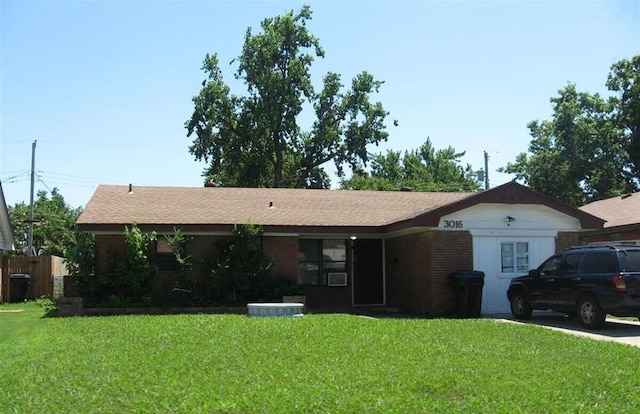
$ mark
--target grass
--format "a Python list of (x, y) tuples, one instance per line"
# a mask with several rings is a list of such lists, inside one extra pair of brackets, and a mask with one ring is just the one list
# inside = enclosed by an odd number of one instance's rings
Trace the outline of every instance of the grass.
[[(130, 413), (247, 413), (492, 412), (638, 412), (640, 408), (640, 348), (571, 336), (535, 326), (500, 323), (490, 320), (371, 319), (348, 315), (306, 315), (301, 318), (250, 318), (240, 315), (189, 315), (43, 318), (44, 311), (33, 304), (0, 305), (0, 412)], [(18, 308), (25, 310), (18, 313), (1, 312)]]

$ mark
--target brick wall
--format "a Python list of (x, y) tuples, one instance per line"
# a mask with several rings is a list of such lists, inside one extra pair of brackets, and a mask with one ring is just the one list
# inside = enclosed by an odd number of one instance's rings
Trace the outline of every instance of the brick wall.
[(561, 251), (567, 248), (580, 245), (579, 236), (579, 232), (558, 232), (556, 237), (555, 244), (556, 253)]
[(586, 235), (580, 235), (580, 244), (586, 244), (594, 242), (616, 241), (627, 240), (640, 240), (640, 230), (636, 229), (637, 230), (625, 231), (612, 231), (611, 233)]
[(455, 310), (455, 291), (449, 280), (449, 275), (455, 271), (464, 270), (473, 270), (473, 240), (471, 234), (467, 231), (443, 231), (435, 230), (430, 232), (431, 254), (431, 293), (428, 311), (429, 314), (438, 316), (450, 314)]
[[(403, 311), (436, 316), (451, 314), (455, 309), (455, 291), (449, 280), (449, 274), (457, 270), (473, 270), (473, 239), (468, 231), (460, 231), (425, 230), (419, 233), (388, 239), (385, 246), (387, 306), (396, 307)], [(294, 236), (263, 237), (263, 253), (274, 262), (270, 274), (297, 280), (298, 270), (298, 238)], [(347, 308), (351, 306), (351, 286), (343, 287), (330, 287), (319, 286), (304, 288), (309, 308), (318, 310)], [(109, 251), (123, 251), (123, 235), (97, 235), (96, 240), (99, 269), (106, 269)], [(199, 260), (203, 255), (211, 256), (218, 252), (222, 240), (218, 237), (208, 236), (197, 236), (188, 242), (188, 253)], [(557, 235), (556, 246), (558, 250), (578, 244), (578, 232), (562, 232)], [(190, 274), (190, 279), (201, 277), (194, 267), (194, 274)]]
[(444, 231), (432, 230), (386, 240), (387, 286), (387, 302), (389, 306), (396, 307), (403, 311), (437, 316), (450, 314), (454, 311), (455, 303), (455, 291), (448, 278), (449, 273), (460, 270), (473, 270), (473, 258), (472, 237), (468, 231)]
[(263, 237), (263, 252), (265, 256), (272, 260), (273, 264), (270, 270), (270, 275), (284, 277), (291, 280), (297, 281), (298, 271), (298, 238), (295, 236), (281, 237)]

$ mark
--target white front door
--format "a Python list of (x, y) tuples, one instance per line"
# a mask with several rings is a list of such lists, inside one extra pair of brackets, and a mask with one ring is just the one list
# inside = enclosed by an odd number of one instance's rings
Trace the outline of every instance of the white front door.
[(473, 235), (473, 250), (474, 270), (483, 271), (485, 275), (482, 302), (482, 314), (489, 314), (510, 313), (510, 308), (506, 293), (510, 280), (514, 277), (525, 274), (531, 269), (535, 268), (545, 259), (555, 252), (555, 236), (514, 236), (508, 235), (492, 236)]

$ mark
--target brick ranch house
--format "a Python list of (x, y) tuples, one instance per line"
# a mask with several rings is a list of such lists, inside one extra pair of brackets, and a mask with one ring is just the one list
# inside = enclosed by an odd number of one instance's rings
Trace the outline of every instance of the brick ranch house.
[[(479, 270), (485, 273), (482, 313), (509, 312), (505, 291), (510, 279), (535, 267), (554, 252), (577, 243), (580, 231), (602, 229), (603, 220), (515, 183), (511, 182), (483, 192), (469, 193), (394, 192), (257, 188), (207, 188), (99, 186), (78, 220), (81, 231), (95, 233), (99, 269), (106, 267), (108, 250), (123, 248), (123, 228), (135, 222), (142, 231), (156, 231), (157, 235), (171, 234), (176, 227), (191, 238), (187, 247), (188, 254), (195, 256), (208, 250), (220, 237), (228, 237), (234, 224), (254, 223), (263, 227), (263, 253), (273, 260), (272, 274), (289, 278), (303, 285), (309, 310), (351, 310), (359, 306), (383, 306), (431, 316), (446, 315), (455, 310), (455, 291), (447, 277), (451, 272), (462, 270)], [(162, 286), (170, 276), (164, 271), (161, 258), (167, 251), (166, 243), (158, 236), (155, 285)]]
[(606, 221), (602, 229), (587, 231), (581, 234), (581, 243), (585, 244), (593, 242), (618, 241), (631, 240), (640, 241), (640, 192), (636, 192), (589, 203), (579, 209), (585, 212), (600, 217)]

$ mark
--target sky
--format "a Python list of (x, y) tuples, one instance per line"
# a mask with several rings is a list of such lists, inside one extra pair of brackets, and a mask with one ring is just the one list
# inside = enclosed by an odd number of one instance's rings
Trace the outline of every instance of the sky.
[[(281, 1), (0, 1), (0, 177), (7, 205), (29, 201), (32, 146), (35, 141), (35, 191), (57, 188), (71, 207), (84, 207), (99, 184), (167, 186), (202, 186), (204, 163), (196, 161), (187, 149), (191, 142), (184, 125), (193, 111), (192, 97), (198, 93), (205, 76), (200, 67), (206, 54), (218, 53), (223, 74), (235, 94), (243, 95), (243, 85), (232, 78), (237, 66), (227, 64), (240, 54), (248, 26), (256, 32), (262, 19), (300, 10), (304, 3)], [(316, 60), (311, 68), (316, 88), (327, 71), (340, 73), (345, 84), (364, 69), (385, 83), (376, 97), (390, 113), (388, 120), (389, 141), (368, 150), (373, 153), (416, 149), (429, 138), (437, 150), (450, 146), (465, 154), (461, 161), (476, 170), (484, 168), (484, 152), (488, 155), (490, 187), (504, 184), (515, 177), (495, 171), (529, 149), (529, 121), (549, 119), (553, 113), (549, 100), (571, 81), (579, 91), (609, 95), (605, 85), (611, 64), (640, 53), (640, 1), (544, 1), (530, 2), (486, 1), (332, 1), (308, 2), (314, 14), (308, 26), (325, 50), (325, 58)], [(340, 185), (334, 176), (333, 187)]]

